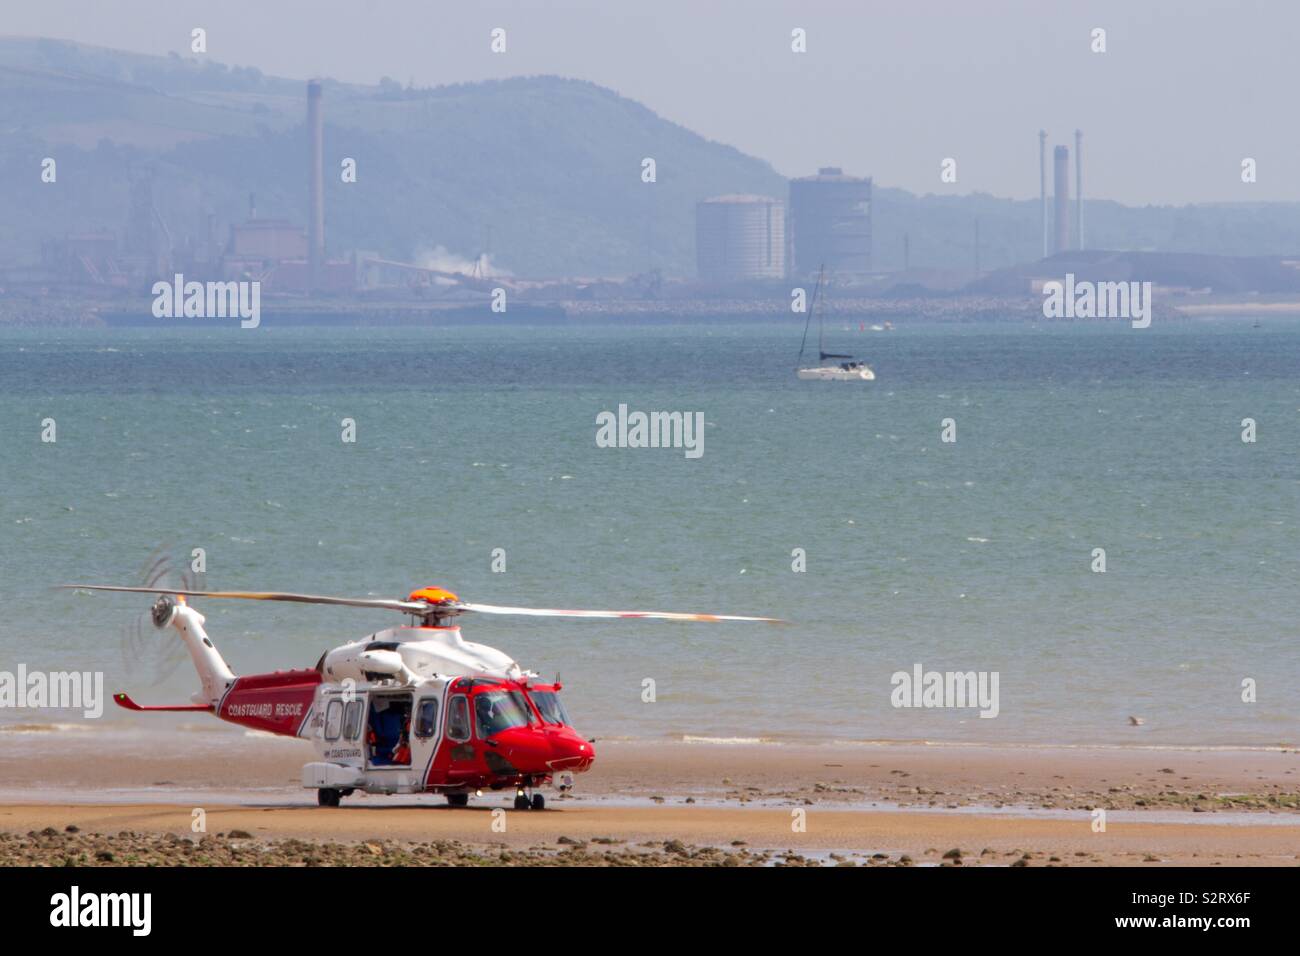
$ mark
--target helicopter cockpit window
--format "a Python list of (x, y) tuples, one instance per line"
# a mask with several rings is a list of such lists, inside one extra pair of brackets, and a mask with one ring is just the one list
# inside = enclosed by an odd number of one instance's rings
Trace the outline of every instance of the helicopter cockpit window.
[(531, 722), (530, 711), (522, 694), (517, 691), (496, 690), (479, 692), (475, 697), (475, 713), (479, 739), (487, 739), (502, 731), (515, 727), (526, 726)]
[(425, 738), (433, 736), (437, 727), (438, 703), (437, 698), (425, 698), (420, 701), (415, 728), (416, 737)]
[(338, 739), (342, 720), (343, 706), (341, 700), (329, 700), (326, 711), (324, 734), (325, 739), (332, 741)]
[(362, 703), (359, 699), (346, 703), (343, 725), (343, 736), (350, 740), (356, 740), (360, 732), (362, 709)]
[(544, 721), (549, 724), (570, 725), (570, 719), (564, 706), (557, 693), (552, 691), (531, 690), (531, 696)]
[(448, 738), (454, 741), (467, 741), (470, 736), (470, 724), (467, 698), (459, 695), (453, 697), (449, 706), (447, 729)]

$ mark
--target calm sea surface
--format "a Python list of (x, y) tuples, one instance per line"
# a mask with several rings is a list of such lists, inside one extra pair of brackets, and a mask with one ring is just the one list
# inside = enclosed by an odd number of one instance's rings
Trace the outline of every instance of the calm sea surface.
[[(793, 372), (799, 325), (730, 325), (0, 332), (0, 670), (104, 670), (109, 691), (128, 688), (141, 702), (183, 702), (197, 685), (188, 662), (159, 679), (159, 640), (124, 661), (124, 635), (149, 600), (51, 590), (59, 582), (139, 583), (140, 566), (161, 543), (182, 555), (207, 550), (206, 587), (388, 596), (436, 583), (478, 602), (547, 606), (694, 610), (787, 617), (794, 626), (463, 618), (467, 638), (499, 646), (548, 677), (560, 671), (579, 728), (596, 736), (1256, 745), (1300, 742), (1300, 322), (1199, 321), (1138, 331), (1123, 325), (907, 326), (884, 333), (828, 329), (828, 345), (870, 360), (879, 379), (866, 385), (797, 382)], [(238, 673), (313, 665), (324, 649), (401, 620), (378, 611), (199, 601), (213, 639)], [(597, 448), (596, 415), (619, 407), (704, 413), (704, 456), (691, 461), (678, 449)], [(892, 708), (891, 673), (924, 669), (999, 672), (999, 713)], [(53, 721), (53, 716), (0, 709), (0, 723)], [(103, 722), (162, 720), (112, 709)], [(1257, 421), (1258, 442), (1242, 443), (1242, 419)], [(57, 443), (40, 441), (44, 418), (56, 419)], [(955, 419), (957, 442), (939, 441), (944, 418)], [(342, 419), (356, 420), (356, 443), (341, 442)], [(1256, 681), (1258, 702), (1242, 703), (1242, 680)], [(805, 549), (807, 572), (792, 572), (793, 549)], [(1094, 548), (1105, 548), (1106, 573), (1092, 572)], [(506, 573), (490, 569), (495, 548), (505, 549)], [(655, 703), (643, 702), (644, 681), (654, 680)]]

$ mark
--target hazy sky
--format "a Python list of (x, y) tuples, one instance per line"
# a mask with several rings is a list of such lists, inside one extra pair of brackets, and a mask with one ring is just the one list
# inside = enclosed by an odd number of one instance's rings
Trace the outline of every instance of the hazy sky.
[[(1084, 129), (1084, 195), (1136, 204), (1228, 200), (1300, 200), (1300, 126), (1293, 107), (1300, 82), (1300, 4), (1290, 0), (911, 0), (843, 2), (820, 0), (517, 0), (510, 2), (399, 0), (43, 0), (37, 4), (6, 3), (0, 33), (51, 36), (146, 53), (188, 52), (191, 27), (206, 28), (211, 58), (297, 79), (317, 74), (371, 84), (383, 75), (424, 85), (543, 73), (585, 78), (638, 100), (670, 120), (771, 162), (784, 175), (802, 175), (829, 164), (918, 192), (983, 192), (1026, 199), (1038, 193), (1037, 130), (1046, 128), (1051, 144), (1073, 144), (1074, 129)], [(957, 159), (957, 184), (939, 182), (944, 157)], [(507, 29), (507, 53), (490, 52), (490, 30)], [(1258, 182), (1241, 183), (1242, 158), (1257, 160)], [(807, 53), (791, 53), (791, 30), (807, 30)], [(1105, 28), (1107, 53), (1091, 52), (1091, 31)]]

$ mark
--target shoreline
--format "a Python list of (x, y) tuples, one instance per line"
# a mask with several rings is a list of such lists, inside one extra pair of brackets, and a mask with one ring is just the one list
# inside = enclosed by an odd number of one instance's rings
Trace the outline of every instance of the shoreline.
[[(399, 328), (495, 325), (547, 326), (702, 323), (739, 324), (778, 324), (790, 321), (789, 307), (783, 295), (584, 299), (544, 297), (518, 299), (506, 314), (491, 312), (486, 295), (482, 301), (431, 301), (397, 298), (360, 298), (341, 300), (310, 300), (297, 296), (268, 296), (260, 315), (261, 324), (282, 328)], [(936, 293), (913, 297), (861, 296), (840, 299), (826, 312), (833, 321), (883, 321), (945, 325), (1037, 324), (1043, 321), (1041, 294), (1004, 293)], [(0, 308), (0, 328), (217, 328), (222, 321), (202, 318), (158, 319), (151, 314), (152, 299), (126, 296), (49, 298), (14, 294), (9, 308)], [(1176, 295), (1159, 299), (1157, 319), (1166, 323), (1202, 318), (1294, 317), (1300, 314), (1300, 302), (1293, 293), (1274, 293), (1276, 297), (1228, 296), (1211, 302), (1200, 296)], [(1046, 321), (1092, 324), (1112, 322), (1125, 325), (1127, 319), (1094, 318)], [(12, 309), (12, 303), (25, 304), (25, 309)], [(238, 326), (237, 318), (224, 324)]]
[[(592, 741), (622, 746), (725, 748), (769, 748), (884, 749), (899, 748), (1031, 751), (1196, 752), (1292, 753), (1300, 757), (1300, 739), (1263, 742), (1217, 741), (1212, 742), (1117, 740), (1008, 740), (912, 737), (904, 738), (832, 737), (809, 734), (727, 736), (674, 732), (658, 736), (600, 735)], [(129, 714), (125, 718), (89, 721), (74, 713), (63, 720), (0, 722), (0, 757), (7, 742), (60, 739), (61, 743), (142, 740), (180, 749), (196, 742), (234, 744), (255, 739), (293, 744), (298, 740), (208, 717), (200, 722), (167, 720), (174, 715), (151, 715), (147, 722)], [(1125, 736), (1139, 736), (1141, 729), (1126, 729)]]
[[(1118, 809), (1142, 806), (1187, 807), (1199, 801), (1209, 810), (1252, 804), (1300, 813), (1300, 749), (1284, 746), (1023, 744), (948, 742), (753, 741), (694, 737), (685, 740), (598, 738), (594, 769), (577, 777), (577, 793), (590, 796), (715, 798), (742, 803), (759, 795), (772, 799), (962, 806), (1026, 804), (1052, 809), (1087, 803)], [(55, 730), (0, 732), (0, 780), (8, 793), (140, 791), (164, 788), (239, 796), (260, 791), (301, 791), (300, 766), (315, 758), (309, 741), (215, 726), (208, 730), (173, 732), (124, 728), (105, 733), (68, 733)]]

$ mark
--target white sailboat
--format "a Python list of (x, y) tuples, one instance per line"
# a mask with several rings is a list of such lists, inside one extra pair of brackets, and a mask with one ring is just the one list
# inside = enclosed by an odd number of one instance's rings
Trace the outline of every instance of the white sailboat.
[[(824, 316), (822, 306), (824, 299), (823, 289), (825, 284), (824, 265), (820, 271), (813, 299), (813, 307), (808, 314), (796, 368), (796, 376), (802, 380), (837, 381), (874, 381), (875, 375), (871, 368), (864, 362), (857, 361), (850, 355), (825, 352), (823, 343), (824, 327)], [(818, 353), (820, 365), (804, 364), (804, 355), (810, 322), (815, 311), (819, 322)]]

